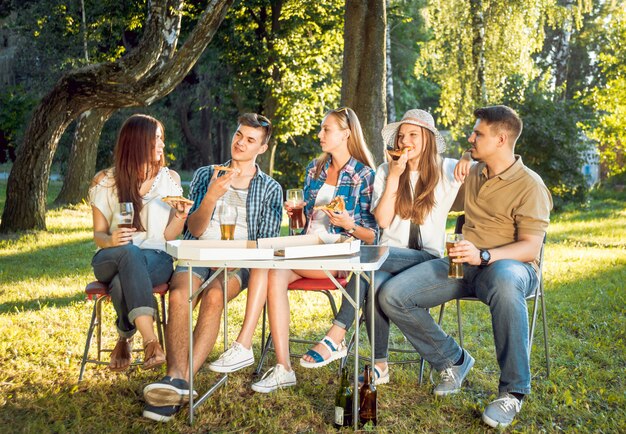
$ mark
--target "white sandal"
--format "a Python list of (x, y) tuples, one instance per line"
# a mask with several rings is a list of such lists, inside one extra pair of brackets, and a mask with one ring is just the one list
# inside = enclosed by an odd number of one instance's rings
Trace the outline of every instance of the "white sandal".
[(338, 344), (333, 341), (329, 336), (326, 336), (319, 342), (324, 345), (330, 354), (329, 358), (325, 359), (316, 351), (309, 349), (305, 354), (314, 359), (314, 362), (307, 361), (302, 358), (300, 360), (300, 365), (305, 368), (319, 368), (327, 365), (335, 360), (345, 357), (347, 354), (347, 348), (344, 339)]

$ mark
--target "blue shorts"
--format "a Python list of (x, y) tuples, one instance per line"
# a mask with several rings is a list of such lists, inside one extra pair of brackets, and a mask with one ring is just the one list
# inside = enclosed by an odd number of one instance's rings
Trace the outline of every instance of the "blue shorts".
[[(228, 270), (229, 278), (234, 276), (239, 281), (240, 285), (240, 290), (247, 288), (249, 279), (249, 269), (245, 268), (241, 268), (236, 270)], [(203, 282), (205, 282), (216, 270), (211, 269), (210, 267), (192, 267), (192, 274)], [(188, 266), (177, 266), (174, 272), (174, 274), (183, 272), (186, 273), (188, 272)]]

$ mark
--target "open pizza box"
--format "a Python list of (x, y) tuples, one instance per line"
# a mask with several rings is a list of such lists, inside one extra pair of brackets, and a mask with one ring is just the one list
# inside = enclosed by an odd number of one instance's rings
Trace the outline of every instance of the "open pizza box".
[(259, 250), (272, 249), (277, 257), (283, 257), (287, 259), (314, 257), (324, 257), (342, 255), (351, 255), (359, 252), (361, 241), (350, 237), (342, 236), (338, 234), (318, 233), (320, 234), (314, 234), (280, 237), (258, 239), (258, 244)]
[(249, 260), (254, 259), (273, 259), (274, 255), (274, 250), (270, 248), (258, 249), (255, 241), (241, 240), (176, 240), (167, 242), (166, 247), (166, 252), (178, 259), (194, 260), (233, 259)]

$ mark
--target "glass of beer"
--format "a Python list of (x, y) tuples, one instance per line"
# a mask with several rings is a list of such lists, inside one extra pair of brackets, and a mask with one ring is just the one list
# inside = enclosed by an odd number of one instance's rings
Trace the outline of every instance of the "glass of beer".
[(292, 212), (290, 219), (290, 229), (292, 232), (297, 229), (301, 229), (304, 228), (305, 222), (305, 218), (304, 214), (303, 209), (305, 205), (304, 198), (303, 189), (287, 189), (287, 205), (291, 208)]
[(221, 208), (220, 213), (220, 218), (221, 240), (234, 240), (235, 231), (237, 216), (237, 208), (234, 206), (230, 206), (224, 203)]
[(451, 234), (447, 234), (446, 239), (446, 249), (448, 253), (449, 261), (449, 270), (448, 277), (450, 278), (463, 279), (463, 263), (456, 263), (452, 261), (453, 257), (450, 255), (449, 250), (452, 247), (458, 242), (464, 239), (462, 234), (453, 233)]
[[(132, 202), (119, 202), (117, 211), (118, 227), (121, 228), (133, 228), (134, 212), (134, 207)], [(131, 237), (131, 239), (130, 244), (134, 243), (133, 242)]]

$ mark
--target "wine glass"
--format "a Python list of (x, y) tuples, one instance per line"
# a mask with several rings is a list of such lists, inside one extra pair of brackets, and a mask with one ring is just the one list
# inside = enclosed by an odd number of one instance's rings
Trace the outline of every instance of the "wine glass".
[(237, 209), (235, 206), (231, 206), (224, 203), (221, 208), (219, 216), (220, 220), (221, 240), (234, 240), (235, 231), (237, 216)]

